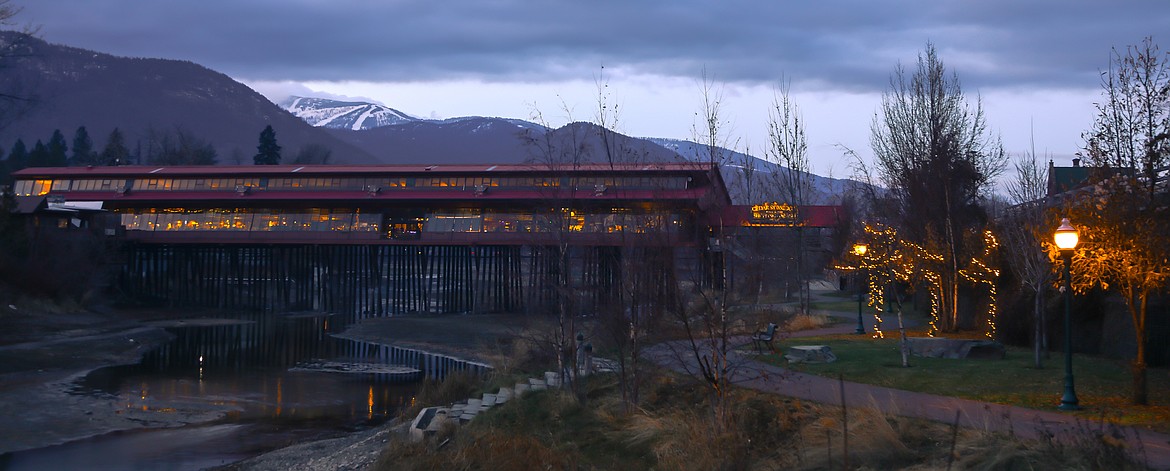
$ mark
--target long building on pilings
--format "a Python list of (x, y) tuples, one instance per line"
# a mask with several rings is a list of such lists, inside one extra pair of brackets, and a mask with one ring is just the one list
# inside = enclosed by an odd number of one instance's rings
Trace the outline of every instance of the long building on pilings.
[(175, 305), (286, 311), (313, 310), (371, 316), (416, 312), (511, 312), (544, 310), (566, 295), (576, 300), (574, 309), (585, 312), (622, 297), (619, 286), (631, 259), (654, 260), (659, 284), (693, 289), (721, 285), (721, 252), (710, 248), (731, 201), (715, 166), (688, 162), (561, 167), (525, 165), (229, 166), (149, 166), (30, 168), (15, 173), (14, 193), (38, 224), (67, 228), (80, 224), (102, 226), (101, 234), (124, 239), (125, 262), (118, 283), (126, 293)]

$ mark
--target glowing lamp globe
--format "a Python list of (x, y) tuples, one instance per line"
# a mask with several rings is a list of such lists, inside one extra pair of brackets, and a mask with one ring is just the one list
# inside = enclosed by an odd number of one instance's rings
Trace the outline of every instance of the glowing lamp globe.
[(859, 243), (853, 246), (853, 251), (856, 255), (860, 256), (864, 256), (867, 251), (867, 245)]
[(1069, 218), (1063, 218), (1060, 227), (1058, 227), (1054, 235), (1054, 243), (1060, 250), (1065, 251), (1075, 249), (1078, 243), (1078, 232), (1070, 223)]

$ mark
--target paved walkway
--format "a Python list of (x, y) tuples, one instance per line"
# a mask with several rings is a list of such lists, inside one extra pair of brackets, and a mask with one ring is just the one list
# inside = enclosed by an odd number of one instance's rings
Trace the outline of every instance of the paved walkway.
[[(958, 398), (906, 391), (852, 382), (843, 382), (845, 402), (854, 407), (872, 407), (884, 413), (907, 417), (923, 418), (944, 423), (953, 423), (958, 410), (960, 426), (995, 432), (1010, 433), (1023, 439), (1036, 439), (1044, 435), (1069, 440), (1104, 427), (1102, 423), (1054, 411), (1044, 411), (988, 403)], [(739, 386), (832, 405), (840, 405), (842, 383), (836, 379), (806, 374), (755, 361), (738, 355), (730, 360), (740, 366), (731, 380)], [(1124, 427), (1123, 432), (1132, 450), (1141, 450), (1137, 457), (1153, 469), (1170, 470), (1170, 435)], [(650, 352), (650, 358), (663, 366), (685, 373), (688, 365), (678, 358), (687, 358), (679, 342), (659, 345)], [(827, 328), (790, 333), (789, 337), (805, 337), (855, 332), (856, 324), (845, 324)], [(749, 343), (749, 338), (736, 339), (735, 345)]]

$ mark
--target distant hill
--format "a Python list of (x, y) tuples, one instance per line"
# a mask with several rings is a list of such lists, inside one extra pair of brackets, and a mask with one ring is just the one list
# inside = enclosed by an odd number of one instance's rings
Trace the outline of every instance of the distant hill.
[[(0, 148), (7, 151), (18, 137), (30, 147), (59, 128), (70, 143), (77, 127), (85, 125), (97, 151), (103, 147), (111, 129), (120, 128), (132, 153), (153, 134), (183, 131), (215, 145), (220, 164), (249, 163), (256, 151), (259, 133), (267, 125), (273, 125), (286, 162), (291, 160), (302, 146), (320, 144), (332, 150), (331, 163), (531, 163), (535, 165), (576, 160), (583, 162), (639, 162), (702, 161), (699, 144), (680, 140), (635, 138), (605, 130), (591, 123), (572, 123), (555, 130), (517, 118), (463, 117), (440, 120), (419, 119), (382, 104), (291, 96), (279, 106), (227, 76), (190, 62), (161, 59), (123, 58), (77, 48), (51, 44), (12, 32), (0, 32), (0, 44), (23, 40), (17, 55), (0, 67), (0, 88), (25, 96), (24, 106), (0, 108)], [(782, 168), (745, 154), (729, 152), (722, 171), (733, 200), (741, 204), (782, 198), (767, 191), (776, 188), (769, 177)], [(813, 176), (816, 203), (833, 204), (851, 182)], [(751, 163), (756, 170), (750, 186), (742, 170)]]
[[(549, 162), (604, 162), (608, 160), (599, 127), (590, 123), (573, 123), (554, 130), (526, 121), (500, 118), (466, 117), (439, 121), (421, 120), (359, 131), (330, 129), (331, 134), (376, 155), (380, 160), (388, 162), (495, 163), (522, 163), (545, 164)], [(663, 161), (677, 161), (681, 159), (676, 153), (648, 141), (618, 134), (612, 134), (613, 149), (621, 149), (621, 153), (612, 151), (614, 162)]]
[(360, 130), (418, 121), (418, 118), (413, 117), (392, 108), (377, 104), (364, 102), (350, 102), (321, 98), (311, 98), (291, 96), (279, 104), (280, 106), (313, 126), (334, 129)]
[(292, 115), (256, 92), (225, 75), (190, 62), (161, 59), (124, 58), (72, 47), (50, 44), (35, 38), (14, 36), (16, 32), (0, 32), (0, 42), (8, 43), (24, 38), (19, 53), (0, 68), (0, 86), (10, 87), (29, 99), (27, 109), (0, 129), (0, 147), (7, 151), (19, 137), (30, 147), (37, 140), (47, 140), (55, 129), (60, 129), (70, 143), (77, 128), (84, 125), (99, 151), (114, 127), (120, 128), (131, 151), (153, 130), (157, 133), (180, 129), (216, 146), (219, 163), (249, 163), (256, 152), (259, 133), (267, 125), (273, 125), (285, 159), (291, 159), (303, 145), (320, 144), (332, 149), (332, 161), (338, 163), (377, 163), (375, 158)]
[[(749, 155), (720, 148), (725, 159), (721, 172), (733, 198), (739, 204), (756, 203), (766, 201), (784, 201), (777, 184), (779, 172), (786, 171), (786, 167)], [(853, 180), (824, 177), (808, 173), (812, 193), (809, 204), (839, 204), (841, 196), (862, 183)], [(690, 141), (660, 138), (647, 138), (648, 141), (653, 142), (676, 152), (687, 160), (698, 161), (709, 159), (705, 146)], [(751, 197), (749, 193), (745, 169), (751, 165), (753, 171)]]
[[(420, 119), (386, 106), (372, 103), (334, 100), (322, 98), (291, 97), (281, 102), (287, 110), (316, 126), (328, 128), (331, 134), (364, 150), (384, 162), (414, 163), (421, 160), (445, 163), (539, 163), (551, 160), (566, 161), (575, 157), (588, 162), (604, 162), (611, 158), (617, 162), (704, 161), (703, 146), (690, 141), (656, 138), (637, 138), (615, 133), (609, 134), (611, 151), (607, 156), (601, 128), (591, 123), (572, 123), (554, 131), (525, 120), (487, 117), (463, 117), (440, 120)], [(734, 201), (741, 204), (780, 200), (775, 176), (783, 167), (746, 154), (725, 150), (722, 174)], [(814, 192), (809, 201), (815, 204), (835, 204), (854, 181), (834, 179), (809, 174)], [(744, 170), (751, 163), (755, 169), (750, 192)]]

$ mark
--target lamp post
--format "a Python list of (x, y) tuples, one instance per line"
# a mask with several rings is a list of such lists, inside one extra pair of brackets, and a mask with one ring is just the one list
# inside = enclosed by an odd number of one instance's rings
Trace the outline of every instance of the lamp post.
[(858, 324), (855, 333), (861, 335), (866, 333), (863, 325), (862, 316), (864, 293), (862, 288), (864, 283), (864, 277), (861, 271), (864, 267), (864, 256), (867, 251), (867, 246), (863, 243), (858, 243), (853, 246), (853, 253), (859, 257), (858, 276)]
[(1054, 243), (1059, 248), (1064, 264), (1064, 300), (1065, 304), (1064, 329), (1065, 378), (1063, 395), (1058, 410), (1081, 410), (1075, 391), (1072, 368), (1071, 345), (1071, 274), (1072, 254), (1078, 243), (1078, 232), (1070, 223), (1069, 218), (1063, 218), (1061, 224), (1054, 233)]

